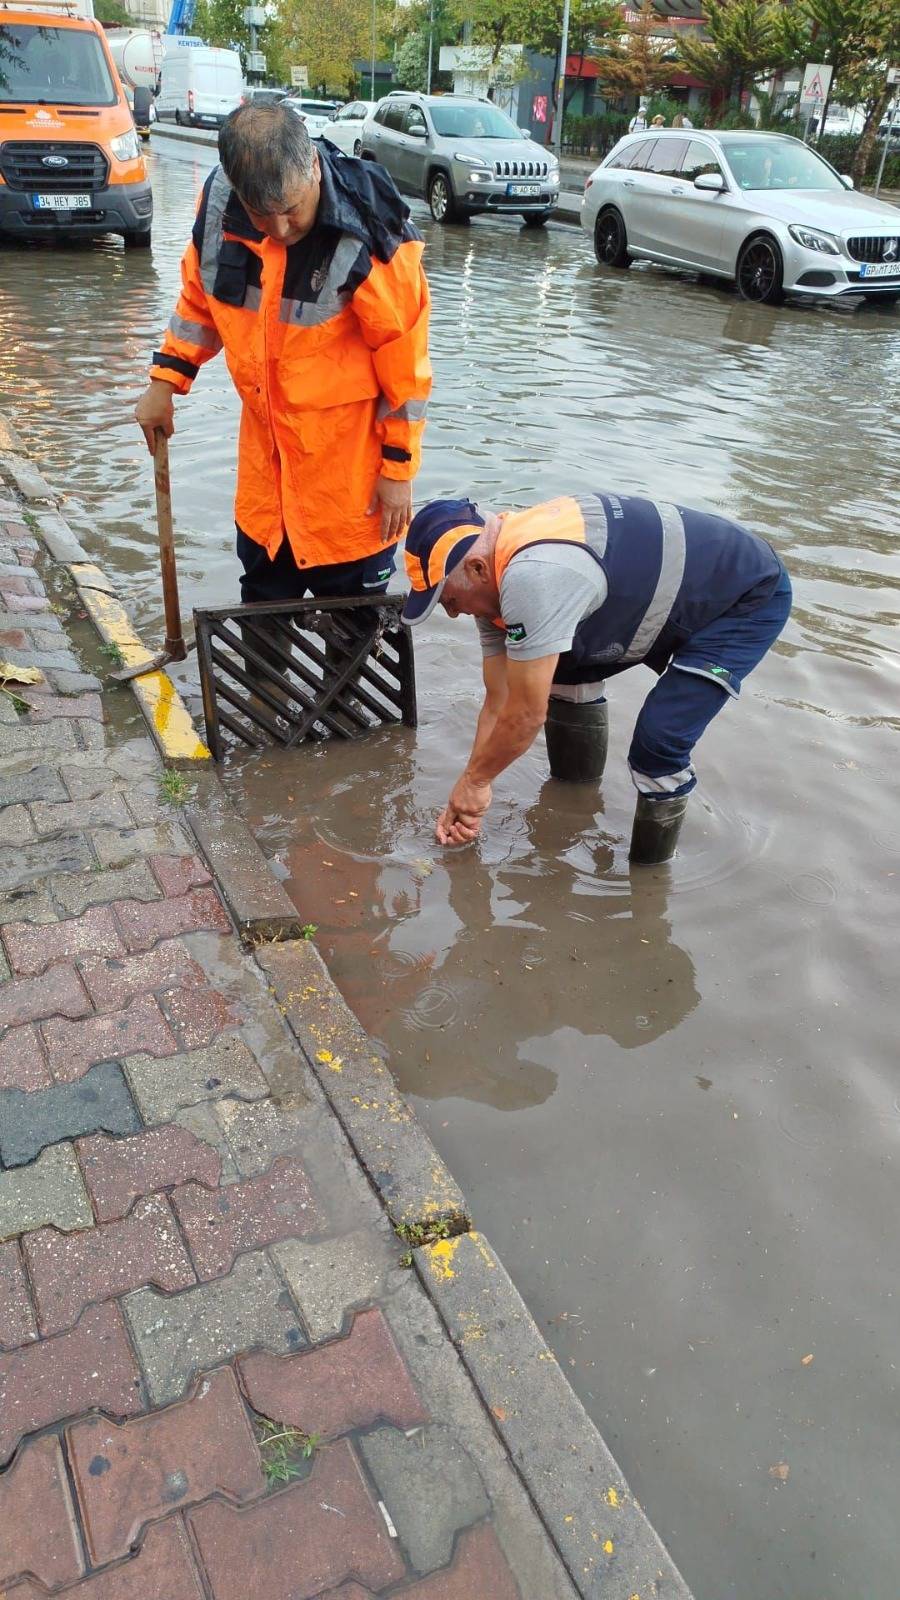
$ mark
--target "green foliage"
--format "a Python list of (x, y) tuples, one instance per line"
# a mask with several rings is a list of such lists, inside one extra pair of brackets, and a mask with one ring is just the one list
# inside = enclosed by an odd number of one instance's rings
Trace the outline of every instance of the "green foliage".
[(243, 20), (244, 0), (197, 0), (193, 25), (193, 30), (198, 36), (207, 40), (211, 45), (239, 50), (244, 64), (249, 46), (249, 32)]
[(629, 118), (626, 114), (608, 113), (603, 115), (578, 116), (567, 115), (564, 122), (563, 145), (567, 152), (574, 155), (603, 157), (623, 135), (627, 130)]
[(660, 90), (668, 83), (672, 70), (673, 47), (669, 41), (658, 37), (659, 18), (650, 0), (643, 0), (638, 20), (632, 22), (625, 37), (616, 36), (598, 53), (599, 84), (616, 95), (635, 94), (643, 97), (655, 90)]
[(707, 86), (737, 96), (752, 85), (755, 77), (790, 63), (795, 57), (793, 40), (786, 37), (781, 18), (781, 7), (772, 0), (705, 0), (706, 38), (687, 37), (679, 41), (678, 54), (685, 68)]
[(124, 26), (134, 26), (134, 20), (129, 14), (119, 0), (95, 0), (94, 9), (94, 17), (102, 24)]
[(260, 1418), (257, 1423), (259, 1448), (263, 1471), (268, 1484), (272, 1486), (284, 1484), (304, 1475), (304, 1462), (309, 1461), (321, 1443), (321, 1436), (316, 1434), (306, 1434), (301, 1430)]
[(428, 86), (427, 79), (429, 40), (427, 33), (417, 32), (409, 34), (397, 48), (394, 61), (396, 78), (399, 86), (406, 89), (422, 92), (426, 92)]

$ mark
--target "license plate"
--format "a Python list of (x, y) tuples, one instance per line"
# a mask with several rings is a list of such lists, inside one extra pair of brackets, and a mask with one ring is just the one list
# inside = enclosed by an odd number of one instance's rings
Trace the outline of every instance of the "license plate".
[(87, 194), (39, 194), (32, 194), (33, 208), (43, 210), (78, 210), (91, 208), (91, 196)]
[(895, 276), (900, 276), (900, 261), (872, 263), (863, 263), (860, 267), (860, 278), (875, 278)]
[(530, 197), (539, 196), (541, 192), (541, 185), (538, 183), (510, 183), (507, 187), (507, 194), (511, 197)]

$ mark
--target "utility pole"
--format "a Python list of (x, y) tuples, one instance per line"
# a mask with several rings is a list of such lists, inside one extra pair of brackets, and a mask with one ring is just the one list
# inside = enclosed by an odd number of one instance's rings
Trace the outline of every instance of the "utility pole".
[(556, 115), (553, 143), (557, 156), (561, 156), (565, 100), (565, 88), (570, 12), (570, 0), (564, 0), (559, 72), (557, 83), (557, 92)]
[(430, 6), (429, 19), (428, 55), (427, 64), (426, 93), (431, 95), (432, 77), (433, 53), (434, 19), (434, 0), (431, 0)]
[(377, 31), (377, 0), (372, 0), (372, 25), (370, 87), (370, 100), (374, 102), (375, 98), (375, 78)]
[[(897, 111), (900, 104), (900, 99), (896, 94), (889, 108), (889, 116), (884, 144), (881, 154), (874, 190), (875, 197), (879, 195), (886, 160), (891, 144)], [(895, 85), (900, 83), (900, 68), (892, 67), (888, 75), (888, 82)]]

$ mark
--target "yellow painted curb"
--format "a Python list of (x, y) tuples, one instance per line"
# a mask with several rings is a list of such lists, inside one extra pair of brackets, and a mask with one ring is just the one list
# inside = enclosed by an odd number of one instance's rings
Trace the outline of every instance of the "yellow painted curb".
[[(199, 737), (186, 706), (171, 680), (164, 671), (149, 672), (132, 681), (131, 685), (158, 749), (166, 762), (176, 766), (203, 764), (211, 759), (209, 750)], [(153, 655), (136, 634), (121, 602), (105, 591), (107, 581), (99, 569), (79, 562), (70, 566), (83, 604), (100, 635), (106, 642), (116, 645), (121, 653), (123, 665), (131, 667), (153, 659)], [(99, 580), (103, 582), (104, 588), (96, 586)]]

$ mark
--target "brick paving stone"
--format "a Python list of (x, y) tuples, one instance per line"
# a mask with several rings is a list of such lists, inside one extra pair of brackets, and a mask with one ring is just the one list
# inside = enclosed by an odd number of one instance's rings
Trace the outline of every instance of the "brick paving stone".
[(125, 898), (146, 901), (160, 899), (160, 889), (146, 862), (136, 862), (122, 868), (97, 872), (88, 876), (81, 874), (68, 876), (56, 875), (51, 878), (49, 888), (61, 906), (72, 915), (78, 915), (93, 905), (104, 904)]
[(170, 1122), (180, 1108), (233, 1095), (248, 1101), (260, 1099), (268, 1095), (268, 1084), (261, 1069), (245, 1043), (235, 1035), (225, 1035), (209, 1047), (169, 1057), (164, 1061), (154, 1060), (144, 1054), (129, 1056), (124, 1063), (126, 1074), (144, 1121), (149, 1124)]
[[(149, 1528), (140, 1551), (125, 1561), (83, 1580), (65, 1592), (65, 1600), (205, 1600), (186, 1534), (179, 1518), (172, 1517)], [(45, 1600), (45, 1591), (27, 1580), (10, 1594), (9, 1600)]]
[(212, 1191), (193, 1182), (173, 1191), (171, 1200), (201, 1281), (222, 1276), (229, 1271), (238, 1254), (290, 1237), (301, 1236), (321, 1230), (322, 1225), (305, 1170), (297, 1160), (282, 1159), (266, 1174)]
[(66, 695), (71, 694), (80, 694), (84, 692), (100, 692), (104, 688), (101, 680), (94, 674), (68, 668), (61, 670), (54, 670), (49, 673), (49, 679), (58, 693)]
[(79, 1579), (84, 1569), (61, 1447), (56, 1437), (46, 1437), (26, 1445), (7, 1474), (0, 1476), (0, 1587), (3, 1591), (22, 1574), (29, 1573), (51, 1591)]
[(80, 748), (75, 724), (57, 720), (50, 723), (32, 726), (21, 722), (16, 727), (0, 726), (0, 758), (31, 754), (44, 757), (52, 753), (72, 752)]
[[(104, 727), (91, 720), (80, 718), (73, 721), (70, 725), (77, 730), (81, 748), (89, 752), (101, 752), (106, 753), (106, 732)], [(43, 725), (50, 728), (59, 726), (59, 722), (51, 722)]]
[(267, 1417), (327, 1438), (383, 1420), (405, 1430), (424, 1424), (429, 1420), (381, 1310), (371, 1309), (356, 1314), (349, 1335), (290, 1357), (252, 1354), (238, 1362), (242, 1385), (252, 1407)]
[(23, 846), (14, 851), (6, 850), (0, 860), (0, 891), (15, 891), (26, 886), (32, 881), (39, 881), (44, 889), (48, 888), (47, 875), (58, 871), (90, 873), (96, 868), (96, 861), (86, 835), (76, 834), (59, 835)]
[(188, 1519), (216, 1600), (245, 1600), (250, 1593), (264, 1595), (267, 1600), (308, 1600), (353, 1577), (376, 1591), (403, 1578), (406, 1569), (369, 1492), (349, 1443), (343, 1443), (316, 1453), (310, 1478), (243, 1511), (214, 1500), (189, 1513)]
[(98, 1062), (119, 1059), (136, 1052), (149, 1053), (158, 1057), (174, 1055), (179, 1046), (155, 998), (141, 994), (120, 1011), (70, 1022), (56, 1019), (43, 1025), (41, 1030), (51, 1072), (58, 1081), (69, 1082), (83, 1075), (90, 1065)]
[(6, 1167), (17, 1167), (34, 1160), (44, 1147), (91, 1133), (131, 1134), (140, 1128), (141, 1121), (120, 1064), (110, 1061), (94, 1066), (79, 1080), (69, 1083), (54, 1083), (44, 1089), (28, 1093), (15, 1089), (0, 1090), (0, 1159)]
[(57, 803), (35, 802), (31, 807), (32, 819), (39, 833), (43, 835), (74, 828), (127, 827), (130, 823), (130, 818), (121, 795), (111, 792), (106, 792), (86, 800)]
[(0, 805), (6, 806), (13, 803), (46, 800), (68, 800), (68, 794), (58, 771), (46, 765), (37, 764), (16, 773), (9, 773), (0, 778)]
[(376, 1226), (321, 1241), (290, 1241), (277, 1245), (272, 1253), (300, 1309), (313, 1343), (340, 1334), (347, 1314), (352, 1308), (378, 1301), (386, 1290), (389, 1273), (398, 1266), (401, 1247), (390, 1226)]
[(117, 1425), (96, 1417), (78, 1423), (67, 1431), (70, 1457), (91, 1562), (99, 1567), (126, 1554), (146, 1523), (165, 1517), (175, 1507), (184, 1508), (219, 1492), (235, 1503), (244, 1503), (260, 1496), (266, 1487), (257, 1444), (231, 1368), (221, 1369), (202, 1379), (193, 1398), (155, 1413)]
[(50, 600), (45, 596), (16, 594), (0, 585), (0, 593), (7, 610), (12, 613), (42, 613), (50, 610)]
[(304, 1341), (297, 1313), (264, 1251), (242, 1255), (229, 1276), (168, 1296), (146, 1288), (126, 1297), (122, 1303), (154, 1406), (180, 1398), (192, 1378), (243, 1351), (261, 1346), (281, 1351), (297, 1349)]
[(207, 980), (202, 969), (182, 943), (172, 939), (157, 946), (149, 952), (105, 959), (101, 956), (80, 961), (81, 975), (92, 1000), (98, 1011), (104, 1012), (122, 1009), (134, 996), (179, 986), (203, 987)]
[(160, 995), (161, 1005), (183, 1048), (189, 1050), (209, 1046), (224, 1029), (238, 1025), (243, 1019), (242, 1014), (225, 995), (206, 984), (202, 987), (170, 988)]
[(59, 1333), (74, 1325), (87, 1305), (113, 1298), (148, 1284), (171, 1293), (195, 1283), (195, 1275), (166, 1199), (159, 1195), (140, 1200), (126, 1218), (75, 1234), (63, 1235), (48, 1227), (24, 1238), (23, 1251), (33, 1289), (41, 1333), (45, 1336)]
[(222, 1162), (216, 1152), (184, 1128), (169, 1125), (139, 1133), (130, 1138), (116, 1139), (100, 1134), (77, 1141), (76, 1150), (95, 1213), (100, 1222), (108, 1222), (125, 1216), (137, 1198), (192, 1180), (214, 1190), (221, 1180)]
[(489, 1600), (522, 1600), (521, 1593), (491, 1526), (484, 1524), (463, 1534), (458, 1543), (455, 1559), (449, 1568), (431, 1575), (403, 1592), (403, 1600)]
[(3, 842), (6, 847), (31, 843), (37, 835), (27, 808), (24, 804), (4, 807), (2, 823), (3, 833)]
[(38, 979), (25, 977), (15, 979), (0, 988), (0, 1027), (8, 1027), (58, 1016), (78, 1019), (91, 1009), (84, 987), (72, 963), (63, 962), (55, 965)]
[(176, 898), (195, 888), (208, 884), (212, 881), (210, 873), (197, 855), (193, 854), (175, 855), (161, 854), (151, 858), (151, 866), (163, 892), (167, 897)]
[(59, 718), (86, 719), (100, 722), (104, 720), (102, 702), (99, 694), (88, 693), (76, 696), (60, 696), (42, 695), (29, 702), (31, 706), (30, 718), (32, 722), (41, 722)]
[(449, 1564), (458, 1532), (482, 1520), (490, 1513), (490, 1504), (477, 1466), (453, 1430), (445, 1425), (432, 1425), (408, 1438), (402, 1430), (390, 1428), (377, 1429), (358, 1441), (362, 1457), (392, 1518), (411, 1563), (419, 1573), (427, 1573)]
[(20, 595), (38, 592), (34, 585), (40, 582), (33, 577), (16, 573), (12, 568), (5, 568), (0, 578), (0, 593), (4, 594), (11, 593)]
[(93, 1215), (72, 1144), (60, 1143), (49, 1148), (31, 1165), (0, 1173), (0, 1240), (8, 1239), (48, 1224), (63, 1230), (90, 1228), (93, 1223)]
[(59, 920), (58, 912), (51, 898), (46, 891), (22, 887), (8, 894), (0, 893), (0, 926), (12, 921), (26, 921), (39, 926), (54, 923)]
[[(37, 1338), (37, 1330), (26, 1276), (18, 1242), (10, 1240), (0, 1246), (0, 1350), (16, 1348)], [(0, 1518), (0, 1538), (2, 1538), (2, 1518)], [(0, 1584), (4, 1580), (0, 1570)], [(0, 1477), (0, 1490), (3, 1481)]]
[(0, 1089), (11, 1088), (32, 1091), (48, 1086), (52, 1081), (44, 1056), (36, 1029), (31, 1024), (8, 1030), (0, 1039)]
[(216, 890), (211, 886), (191, 890), (187, 895), (146, 904), (136, 901), (121, 901), (112, 907), (128, 949), (134, 952), (145, 950), (162, 939), (204, 930), (228, 934), (232, 931), (229, 919)]
[(28, 637), (22, 629), (16, 628), (5, 628), (0, 630), (0, 645), (6, 650), (24, 650), (28, 648)]
[(28, 1345), (0, 1356), (0, 1464), (8, 1459), (21, 1436), (97, 1407), (115, 1416), (130, 1416), (144, 1409), (140, 1378), (119, 1308), (111, 1303), (87, 1310), (76, 1327), (59, 1336)]
[(128, 818), (127, 830), (115, 832), (108, 829), (97, 829), (92, 834), (92, 841), (101, 865), (107, 867), (119, 866), (138, 858), (149, 857), (156, 852), (177, 851), (186, 847), (187, 839), (181, 826), (171, 821), (152, 826), (136, 828)]
[(50, 927), (38, 929), (26, 923), (7, 924), (0, 933), (14, 972), (26, 976), (36, 976), (52, 962), (89, 953), (96, 957), (112, 957), (125, 955), (125, 947), (111, 908), (97, 905), (79, 917), (65, 920)]

